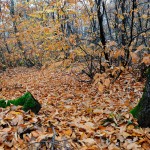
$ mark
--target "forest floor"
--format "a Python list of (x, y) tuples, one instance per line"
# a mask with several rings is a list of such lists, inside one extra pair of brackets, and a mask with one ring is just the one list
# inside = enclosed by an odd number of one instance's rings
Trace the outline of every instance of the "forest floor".
[(133, 74), (128, 72), (124, 74), (113, 84), (106, 89), (103, 94), (99, 93), (97, 88), (92, 84), (85, 83), (77, 81), (75, 75), (68, 69), (61, 69), (58, 67), (51, 66), (40, 70), (33, 68), (26, 68), (22, 67), (11, 69), (7, 69), (6, 72), (0, 74), (0, 99), (14, 99), (23, 95), (26, 91), (30, 91), (32, 94), (43, 106), (37, 116), (31, 112), (25, 112), (19, 107), (10, 106), (4, 109), (0, 107), (0, 149), (24, 150), (45, 149), (50, 149), (71, 150), (124, 150), (150, 150), (150, 128), (139, 128), (136, 119), (134, 119), (130, 113), (130, 110), (135, 106), (142, 95), (144, 84), (144, 82), (137, 82)]

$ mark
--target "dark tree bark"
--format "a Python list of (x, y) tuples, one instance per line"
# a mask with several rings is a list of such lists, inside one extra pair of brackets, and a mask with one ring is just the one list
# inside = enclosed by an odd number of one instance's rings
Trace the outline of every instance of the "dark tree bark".
[(146, 83), (142, 97), (139, 102), (137, 106), (131, 110), (131, 114), (136, 118), (137, 118), (139, 126), (142, 127), (150, 127), (150, 66), (147, 70), (147, 79)]
[(122, 15), (124, 18), (122, 20), (122, 24), (121, 33), (122, 41), (122, 45), (125, 46), (127, 42), (127, 40), (126, 42), (127, 38), (126, 25), (126, 18), (124, 14), (125, 14), (125, 6), (126, 0), (123, 0), (121, 4), (121, 7)]
[[(105, 33), (104, 30), (103, 23), (104, 9), (106, 8), (103, 8), (103, 12), (101, 12), (101, 6), (102, 0), (95, 0), (95, 1), (97, 8), (97, 14), (99, 26), (100, 32), (100, 37), (102, 45), (103, 45), (105, 58), (108, 62), (109, 60), (109, 55), (106, 51), (105, 53), (106, 43)], [(102, 7), (104, 7), (104, 4), (102, 4)]]

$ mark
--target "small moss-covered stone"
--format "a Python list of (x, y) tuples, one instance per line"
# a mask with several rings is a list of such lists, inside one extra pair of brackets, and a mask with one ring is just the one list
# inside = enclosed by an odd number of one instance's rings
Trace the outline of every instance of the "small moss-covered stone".
[(5, 108), (10, 105), (7, 104), (7, 101), (3, 99), (1, 99), (0, 102), (0, 107)]
[(21, 105), (19, 106), (23, 106), (23, 110), (26, 111), (30, 110), (36, 114), (38, 113), (41, 108), (41, 104), (34, 98), (30, 92), (26, 92), (24, 95), (16, 99), (12, 100), (0, 100), (0, 107), (6, 108), (6, 107), (11, 105), (9, 104), (12, 104), (16, 106)]
[(150, 127), (150, 66), (147, 70), (147, 79), (145, 87), (143, 91), (143, 93), (142, 97), (139, 102), (137, 106), (130, 111), (132, 115), (136, 118), (137, 118), (139, 126), (144, 127)]

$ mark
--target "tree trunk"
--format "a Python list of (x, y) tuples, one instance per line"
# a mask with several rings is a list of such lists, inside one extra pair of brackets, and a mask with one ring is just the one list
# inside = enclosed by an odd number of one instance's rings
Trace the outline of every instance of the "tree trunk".
[(101, 6), (102, 0), (100, 0), (96, 1), (98, 0), (94, 1), (96, 2), (97, 10), (98, 24), (99, 22), (100, 36), (101, 42), (103, 46), (105, 59), (108, 61), (109, 61), (109, 55), (106, 51), (105, 53), (106, 43), (106, 41), (104, 29), (103, 23), (104, 13), (104, 8), (105, 10), (104, 5), (105, 7), (104, 3), (102, 4), (103, 10), (103, 12), (101, 12)]
[(142, 97), (139, 102), (137, 106), (131, 110), (131, 114), (136, 118), (137, 118), (139, 126), (142, 127), (150, 127), (150, 66), (147, 70), (147, 79), (146, 84), (144, 88), (144, 91)]

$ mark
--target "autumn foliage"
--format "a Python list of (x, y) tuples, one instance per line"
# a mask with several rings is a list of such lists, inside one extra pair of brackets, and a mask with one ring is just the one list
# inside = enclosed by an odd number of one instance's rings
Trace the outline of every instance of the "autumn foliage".
[(140, 128), (136, 119), (130, 114), (130, 110), (137, 105), (142, 95), (145, 79), (146, 70), (150, 67), (149, 38), (149, 3), (145, 0), (105, 0), (42, 0), (0, 0), (0, 99), (14, 99), (24, 94), (25, 92), (30, 91), (33, 95), (42, 105), (38, 115), (36, 115), (30, 111), (24, 112), (20, 106), (10, 106), (5, 109), (1, 108), (0, 113), (1, 120), (0, 123), (0, 144), (3, 149), (53, 149), (66, 149), (70, 150), (74, 149), (89, 150), (107, 149), (111, 150), (128, 149), (137, 149), (146, 150), (150, 147), (149, 138), (150, 140), (149, 128), (144, 129)]

